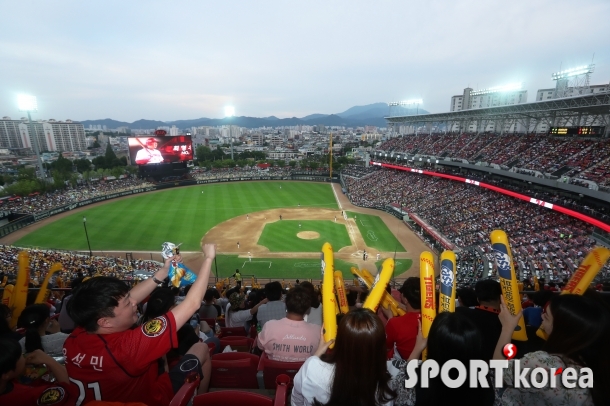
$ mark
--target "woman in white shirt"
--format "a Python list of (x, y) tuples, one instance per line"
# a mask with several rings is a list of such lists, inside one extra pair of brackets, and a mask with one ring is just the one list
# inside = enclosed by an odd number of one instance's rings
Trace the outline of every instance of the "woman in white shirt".
[(376, 405), (392, 405), (397, 394), (388, 386), (391, 378), (386, 365), (386, 343), (384, 326), (378, 316), (367, 309), (356, 309), (343, 316), (338, 327), (335, 347), (330, 354), (324, 355), (332, 341), (326, 342), (321, 338), (319, 349), (304, 364), (295, 377), (291, 401), (292, 406), (321, 404), (367, 406)]
[(17, 326), (26, 330), (25, 337), (20, 340), (20, 344), (24, 353), (29, 353), (39, 349), (52, 356), (61, 356), (64, 342), (69, 335), (60, 332), (59, 324), (56, 319), (50, 320), (50, 308), (45, 304), (35, 304), (29, 306), (24, 309), (19, 317)]

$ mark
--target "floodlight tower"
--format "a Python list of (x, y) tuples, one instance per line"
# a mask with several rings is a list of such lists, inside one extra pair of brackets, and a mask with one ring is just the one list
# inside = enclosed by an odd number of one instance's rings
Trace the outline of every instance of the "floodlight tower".
[(556, 81), (555, 98), (569, 97), (569, 89), (573, 87), (573, 95), (578, 94), (582, 94), (589, 88), (590, 74), (593, 73), (595, 65), (594, 64), (590, 64), (564, 70), (552, 74), (552, 79)]
[[(394, 111), (396, 117), (402, 115), (398, 113), (403, 111), (403, 109), (408, 109), (408, 106), (416, 105), (416, 115), (418, 115), (419, 104), (423, 104), (422, 99), (413, 99), (404, 101), (396, 102), (392, 102), (388, 103), (390, 110), (390, 116), (393, 116), (392, 111)], [(417, 125), (416, 127), (415, 133), (417, 136)], [(403, 114), (404, 116), (408, 114)]]
[(31, 117), (31, 112), (37, 112), (37, 100), (35, 96), (25, 95), (18, 95), (18, 107), (20, 111), (26, 111), (28, 116), (28, 120), (30, 137), (35, 154), (37, 158), (39, 170), (38, 177), (42, 179), (46, 178), (40, 155), (39, 150), (38, 143), (38, 139), (35, 133), (34, 128)]

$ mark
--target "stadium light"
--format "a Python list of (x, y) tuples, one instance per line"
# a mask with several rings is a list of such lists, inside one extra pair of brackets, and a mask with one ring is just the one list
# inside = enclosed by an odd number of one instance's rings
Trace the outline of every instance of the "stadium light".
[(594, 70), (594, 63), (589, 65), (585, 65), (565, 70), (552, 74), (552, 80), (559, 80), (564, 79), (575, 76), (592, 73)]
[(492, 87), (490, 88), (470, 92), (470, 95), (474, 96), (492, 93), (509, 92), (519, 90), (522, 88), (522, 83), (520, 82), (518, 83), (513, 83), (505, 85)]
[(37, 99), (35, 96), (27, 95), (17, 95), (17, 101), (18, 107), (20, 111), (26, 111), (28, 116), (28, 122), (29, 126), (28, 130), (33, 147), (35, 155), (36, 155), (39, 169), (38, 175), (40, 179), (45, 179), (45, 174), (42, 162), (39, 151), (38, 138), (35, 133), (34, 128), (31, 117), (31, 112), (37, 112)]
[(401, 106), (416, 105), (423, 104), (423, 103), (422, 99), (413, 99), (409, 100), (396, 102), (389, 102), (388, 105), (391, 106)]
[(37, 111), (37, 100), (35, 96), (25, 95), (18, 95), (17, 99), (19, 111), (23, 111), (33, 112)]
[(231, 117), (235, 115), (235, 108), (232, 106), (227, 106), (224, 108), (225, 116), (226, 117)]

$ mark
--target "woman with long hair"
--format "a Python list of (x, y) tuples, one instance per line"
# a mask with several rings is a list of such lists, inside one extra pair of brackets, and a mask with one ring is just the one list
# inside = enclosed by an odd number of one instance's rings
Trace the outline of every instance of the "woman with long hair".
[[(542, 351), (527, 353), (520, 361), (520, 369), (529, 368), (542, 368), (547, 370), (571, 367), (575, 369), (579, 377), (586, 373), (585, 368), (589, 368), (592, 373), (592, 385), (588, 388), (580, 388), (577, 383), (573, 389), (564, 387), (562, 378), (558, 375), (553, 389), (550, 385), (551, 377), (543, 388), (534, 388), (514, 387), (514, 362), (509, 360), (509, 367), (504, 370), (504, 382), (506, 389), (502, 395), (502, 404), (509, 404), (598, 405), (610, 405), (610, 373), (607, 369), (610, 365), (610, 311), (598, 293), (588, 289), (582, 296), (567, 294), (553, 297), (542, 316), (542, 327), (549, 336)], [(513, 317), (502, 300), (499, 317), (502, 323), (502, 332), (495, 350), (494, 359), (503, 359), (502, 349), (510, 340), (512, 334), (521, 316), (521, 312)]]
[(54, 319), (50, 319), (50, 308), (45, 304), (34, 304), (25, 308), (20, 315), (18, 319), (17, 326), (25, 329), (25, 337), (20, 340), (22, 350), (27, 354), (39, 349), (50, 355), (59, 356), (63, 355), (63, 345), (68, 335), (60, 332), (59, 323)]
[(367, 309), (357, 309), (346, 314), (339, 323), (335, 345), (330, 355), (324, 355), (333, 340), (326, 342), (321, 339), (319, 348), (312, 357), (308, 358), (295, 377), (291, 401), (293, 406), (309, 405), (350, 406), (392, 405), (396, 394), (388, 385), (391, 378), (386, 365), (386, 343), (384, 326), (378, 316)]
[[(423, 350), (427, 347), (427, 359), (436, 361), (440, 367), (447, 361), (455, 359), (461, 361), (463, 365), (469, 365), (469, 360), (480, 359), (485, 359), (482, 336), (479, 330), (473, 322), (463, 314), (457, 313), (444, 312), (437, 315), (432, 323), (427, 340), (423, 336), (421, 330), (421, 322), (419, 322), (418, 335), (414, 348), (407, 361), (418, 360)], [(457, 399), (460, 403), (475, 406), (489, 406), (494, 404), (495, 398), (494, 390), (490, 382), (487, 388), (469, 388), (470, 376), (468, 376), (464, 384), (458, 388), (449, 388), (442, 383), (440, 375), (430, 379), (428, 388), (405, 388), (405, 361), (397, 360), (393, 362), (394, 367), (401, 371), (392, 379), (391, 386), (399, 393), (394, 405), (437, 405), (449, 402), (453, 399)], [(457, 372), (454, 368), (448, 375), (453, 379), (457, 378)]]

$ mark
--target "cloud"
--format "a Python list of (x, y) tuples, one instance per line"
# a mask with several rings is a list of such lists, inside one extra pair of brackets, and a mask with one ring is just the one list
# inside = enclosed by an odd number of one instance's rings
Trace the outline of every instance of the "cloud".
[[(422, 97), (427, 110), (437, 112), (448, 111), (451, 96), (462, 93), (464, 87), (483, 88), (521, 80), (529, 91), (530, 102), (537, 88), (554, 87), (549, 75), (560, 68), (589, 62), (595, 51), (596, 69), (591, 83), (607, 83), (610, 79), (610, 49), (604, 24), (610, 16), (610, 3), (604, 0), (583, 0), (576, 7), (571, 0), (458, 1), (435, 0), (427, 2), (353, 0), (293, 2), (275, 0), (215, 2), (111, 1), (96, 3), (67, 0), (57, 4), (40, 1), (12, 2), (4, 5), (3, 14), (28, 17), (6, 19), (0, 29), (0, 57), (4, 79), (0, 84), (0, 114), (18, 116), (13, 95), (24, 90), (40, 97), (40, 118), (67, 117), (80, 120), (105, 117), (131, 122), (143, 117), (165, 120), (222, 116), (225, 103), (235, 104), (238, 115), (281, 117), (314, 113), (336, 113), (355, 105)], [(570, 18), (576, 11), (588, 21), (585, 29), (567, 29), (575, 24)]]

